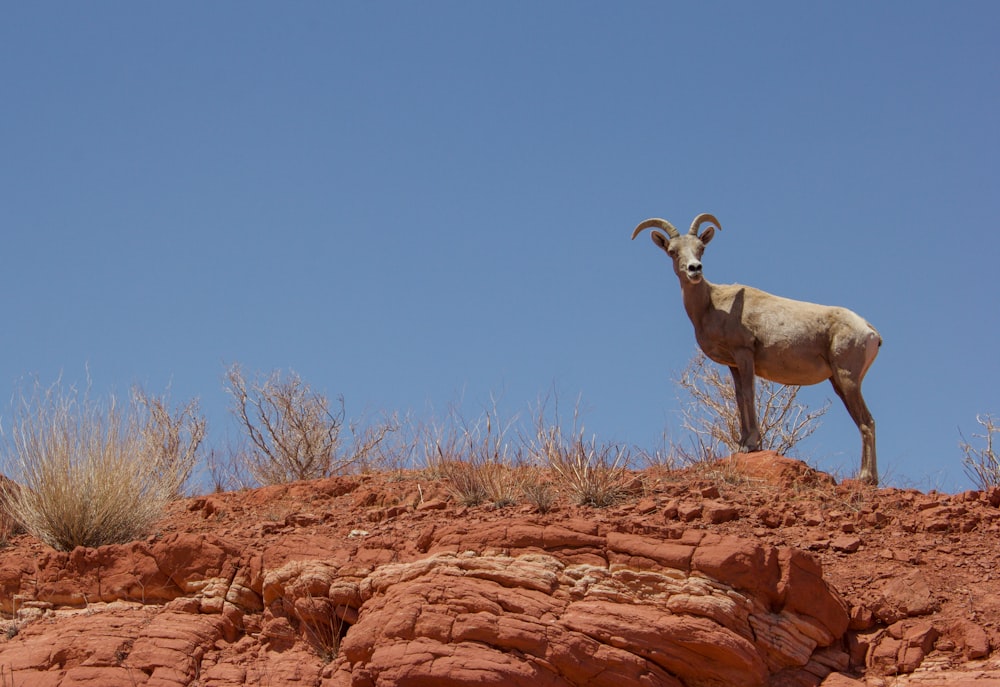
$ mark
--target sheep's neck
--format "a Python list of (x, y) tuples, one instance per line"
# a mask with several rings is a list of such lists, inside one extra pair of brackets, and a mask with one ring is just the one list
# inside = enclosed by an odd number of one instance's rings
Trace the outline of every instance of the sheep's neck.
[(712, 308), (712, 286), (707, 280), (703, 279), (698, 284), (692, 284), (682, 277), (680, 278), (684, 308), (696, 330), (705, 314)]

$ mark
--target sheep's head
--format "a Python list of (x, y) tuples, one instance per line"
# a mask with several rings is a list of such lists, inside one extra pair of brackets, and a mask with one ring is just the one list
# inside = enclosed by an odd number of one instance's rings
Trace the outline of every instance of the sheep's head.
[[(675, 273), (682, 279), (692, 284), (700, 283), (703, 277), (701, 260), (705, 247), (712, 240), (716, 228), (721, 229), (721, 225), (713, 215), (704, 212), (695, 218), (687, 234), (681, 235), (671, 223), (659, 218), (647, 219), (636, 227), (632, 235), (633, 240), (645, 229), (655, 227), (663, 230), (666, 234), (656, 231), (652, 231), (652, 239), (655, 245), (665, 251), (672, 260)], [(712, 224), (699, 234), (698, 229), (706, 222)]]

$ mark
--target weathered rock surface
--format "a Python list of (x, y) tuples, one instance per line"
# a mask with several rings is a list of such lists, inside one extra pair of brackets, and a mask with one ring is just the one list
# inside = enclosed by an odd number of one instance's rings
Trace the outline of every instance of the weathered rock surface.
[(22, 534), (0, 551), (0, 608), (9, 620), (0, 644), (0, 685), (191, 685), (221, 687), (249, 684), (332, 686), (431, 685), (587, 685), (750, 686), (951, 685), (997, 683), (1000, 607), (1000, 492), (948, 495), (834, 484), (828, 477), (778, 455), (756, 454), (686, 474), (645, 474), (643, 494), (614, 508), (592, 509), (562, 503), (544, 515), (526, 506), (501, 509), (459, 507), (449, 500), (446, 485), (415, 474), (401, 480), (378, 475), (327, 480), (191, 499), (174, 505), (154, 536), (131, 544), (59, 553)]

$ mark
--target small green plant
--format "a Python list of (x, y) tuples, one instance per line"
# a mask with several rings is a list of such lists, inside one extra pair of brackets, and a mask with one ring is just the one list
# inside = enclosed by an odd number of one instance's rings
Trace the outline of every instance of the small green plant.
[(522, 487), (522, 491), (526, 502), (535, 507), (541, 513), (548, 513), (555, 507), (557, 500), (558, 494), (550, 482), (533, 479), (526, 479)]
[(993, 446), (993, 437), (1000, 430), (991, 414), (977, 416), (977, 421), (983, 428), (983, 433), (977, 434), (972, 434), (973, 439), (979, 439), (984, 443), (979, 447), (974, 446), (962, 436), (960, 446), (963, 452), (963, 466), (966, 473), (978, 488), (985, 490), (993, 487), (1000, 486), (1000, 458)]
[(73, 389), (64, 390), (60, 383), (46, 389), (36, 383), (31, 394), (22, 394), (14, 406), (12, 427), (5, 437), (6, 459), (18, 485), (0, 484), (8, 511), (27, 531), (55, 549), (67, 551), (79, 546), (96, 547), (104, 544), (128, 542), (146, 534), (180, 486), (178, 470), (164, 468), (165, 459), (155, 438), (155, 423), (136, 400), (121, 405), (113, 396), (103, 403)]

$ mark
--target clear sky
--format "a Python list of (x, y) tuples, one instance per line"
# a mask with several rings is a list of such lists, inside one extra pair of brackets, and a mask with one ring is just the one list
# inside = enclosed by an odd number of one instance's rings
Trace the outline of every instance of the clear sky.
[[(582, 394), (587, 429), (604, 439), (652, 447), (667, 425), (679, 436), (675, 377), (696, 349), (671, 266), (647, 239), (628, 240), (635, 224), (659, 215), (684, 228), (698, 212), (714, 212), (724, 227), (704, 256), (708, 280), (747, 283), (789, 297), (850, 307), (875, 324), (886, 341), (864, 385), (877, 425), (880, 468), (892, 484), (949, 490), (966, 489), (958, 432), (974, 433), (976, 413), (1000, 413), (997, 262), (1000, 255), (1000, 4), (993, 2), (473, 2), (423, 2), (9, 3), (0, 22), (0, 289), (0, 395), (7, 398), (23, 378), (83, 380), (88, 369), (97, 393), (140, 385), (179, 401), (198, 396), (209, 421), (209, 444), (223, 448), (237, 436), (221, 381), (227, 365), (238, 361), (248, 370), (293, 369), (318, 390), (345, 397), (349, 417), (386, 411), (438, 414), (460, 400), (473, 414), (496, 394), (511, 412), (522, 411), (554, 387), (565, 406)], [(823, 469), (849, 474), (858, 468), (861, 439), (838, 401), (799, 454)], [(835, 396), (826, 383), (805, 395), (812, 404)]]

